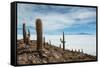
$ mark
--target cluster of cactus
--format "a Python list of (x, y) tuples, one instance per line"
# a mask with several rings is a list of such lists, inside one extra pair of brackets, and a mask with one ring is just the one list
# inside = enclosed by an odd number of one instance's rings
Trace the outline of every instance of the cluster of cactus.
[(63, 39), (60, 38), (60, 40), (63, 45), (63, 50), (65, 50), (65, 40), (64, 31), (63, 34)]
[(23, 40), (26, 45), (29, 45), (30, 39), (30, 32), (28, 28), (28, 35), (26, 29), (26, 25), (27, 24), (23, 23)]
[(37, 39), (37, 51), (41, 51), (42, 49), (42, 23), (41, 19), (36, 19), (36, 27)]

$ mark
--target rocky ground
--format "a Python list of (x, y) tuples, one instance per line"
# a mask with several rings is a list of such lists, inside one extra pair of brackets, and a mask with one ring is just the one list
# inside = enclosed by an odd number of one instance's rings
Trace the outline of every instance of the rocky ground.
[(39, 53), (36, 49), (36, 41), (35, 40), (31, 40), (30, 43), (30, 45), (25, 45), (23, 41), (24, 40), (18, 40), (17, 43), (17, 62), (19, 65), (22, 64), (20, 65), (25, 64), (38, 64), (49, 63), (64, 62), (79, 61), (83, 61), (96, 60), (96, 56), (93, 56), (79, 52), (72, 51), (68, 50), (63, 51), (63, 49), (62, 48), (51, 45), (50, 45), (47, 43), (46, 42), (44, 46), (43, 44), (43, 47), (41, 51)]

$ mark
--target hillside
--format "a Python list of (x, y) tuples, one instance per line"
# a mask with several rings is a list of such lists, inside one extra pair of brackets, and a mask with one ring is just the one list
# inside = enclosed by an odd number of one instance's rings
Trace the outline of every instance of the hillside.
[(20, 40), (18, 40), (17, 43), (17, 62), (19, 65), (22, 64), (36, 64), (49, 63), (64, 62), (79, 61), (83, 61), (96, 60), (96, 56), (89, 55), (81, 52), (66, 50), (61, 49), (63, 48), (57, 47), (46, 42), (42, 45), (42, 50), (41, 51), (37, 51), (36, 47), (37, 48), (36, 40), (30, 40), (29, 45), (25, 45), (23, 39)]

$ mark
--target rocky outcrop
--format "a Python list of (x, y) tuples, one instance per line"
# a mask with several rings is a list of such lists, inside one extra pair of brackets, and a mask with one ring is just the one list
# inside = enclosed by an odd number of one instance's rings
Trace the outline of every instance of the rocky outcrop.
[[(31, 40), (30, 42), (31, 44), (32, 45), (27, 48), (25, 48), (24, 44), (23, 46), (24, 41), (22, 40), (18, 40), (17, 43), (18, 43), (17, 52), (17, 63), (20, 64), (36, 64), (49, 63), (64, 62), (79, 61), (83, 61), (96, 60), (96, 56), (89, 55), (84, 53), (83, 54), (80, 52), (72, 51), (68, 50), (64, 50), (63, 52), (63, 48), (61, 48), (54, 46), (50, 45), (45, 42), (45, 47), (41, 49), (43, 50), (40, 52), (37, 51), (37, 47), (36, 42), (35, 40)], [(23, 47), (18, 47), (21, 45)]]

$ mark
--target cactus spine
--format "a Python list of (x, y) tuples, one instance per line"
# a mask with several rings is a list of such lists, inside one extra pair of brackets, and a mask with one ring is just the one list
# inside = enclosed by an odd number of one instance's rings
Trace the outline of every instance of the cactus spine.
[(60, 38), (60, 40), (63, 45), (63, 50), (65, 50), (65, 40), (64, 31), (63, 34), (63, 39)]
[(37, 19), (36, 22), (36, 27), (37, 39), (37, 51), (41, 51), (42, 49), (42, 24), (41, 19)]

